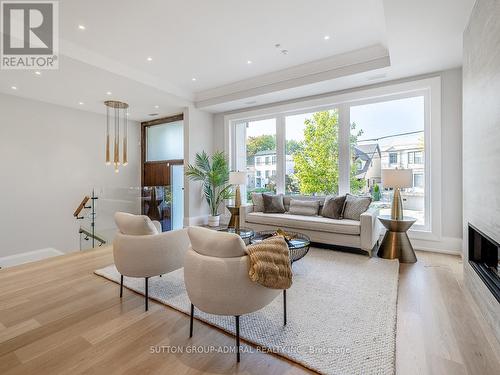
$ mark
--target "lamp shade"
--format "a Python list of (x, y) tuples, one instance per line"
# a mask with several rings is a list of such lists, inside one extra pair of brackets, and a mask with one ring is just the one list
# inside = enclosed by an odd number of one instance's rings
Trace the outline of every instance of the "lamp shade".
[(382, 183), (384, 187), (389, 188), (408, 188), (413, 186), (413, 174), (412, 169), (382, 169), (381, 174)]
[(246, 184), (246, 179), (247, 173), (245, 172), (230, 172), (229, 177), (229, 184), (234, 185), (242, 185)]

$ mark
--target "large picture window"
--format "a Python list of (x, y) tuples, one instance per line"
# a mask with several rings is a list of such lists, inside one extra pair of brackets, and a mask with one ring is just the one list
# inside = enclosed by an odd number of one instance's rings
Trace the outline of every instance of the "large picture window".
[[(332, 105), (328, 104), (328, 98), (306, 102), (286, 104), (271, 108), (246, 112), (247, 119), (231, 113), (226, 120), (230, 130), (230, 136), (232, 168), (249, 172), (246, 190), (248, 200), (251, 192), (274, 192), (289, 195), (323, 195), (348, 193), (373, 196), (373, 206), (380, 208), (381, 214), (389, 214), (393, 191), (384, 187), (381, 178), (381, 169), (402, 168), (413, 170), (412, 186), (402, 191), (405, 215), (415, 217), (417, 221), (411, 230), (431, 233), (434, 239), (440, 232), (440, 203), (436, 195), (440, 190), (440, 116), (440, 85), (438, 80), (431, 80), (402, 84), (392, 92), (390, 87), (331, 97)], [(431, 211), (431, 197), (435, 203)], [(429, 126), (432, 118), (434, 122), (434, 127)], [(435, 188), (431, 191), (431, 179)], [(431, 162), (431, 149), (434, 157)], [(435, 141), (431, 147), (431, 138)]]
[(381, 214), (390, 214), (390, 207), (393, 191), (383, 187), (381, 179), (381, 169), (411, 169), (413, 174), (413, 186), (402, 191), (402, 196), (404, 203), (405, 214), (417, 219), (416, 226), (426, 228), (425, 195), (425, 175), (424, 152), (425, 118), (424, 95), (400, 99), (387, 101), (379, 101), (362, 105), (350, 106), (351, 136), (354, 140), (352, 150), (352, 164), (357, 181), (351, 181), (350, 191), (355, 194), (367, 194), (372, 196), (374, 200), (373, 204), (381, 209)]
[(327, 110), (313, 113), (294, 115), (285, 117), (285, 131), (286, 135), (285, 152), (285, 194), (333, 194), (338, 193), (339, 167), (339, 156), (338, 139), (339, 119), (337, 110)]
[(246, 170), (247, 174), (247, 183), (246, 188), (248, 201), (252, 192), (276, 192), (276, 172), (277, 168), (276, 147), (276, 118), (256, 121), (251, 121), (240, 123), (238, 128), (239, 137), (244, 140), (238, 143), (245, 146), (245, 150), (239, 150), (239, 154), (244, 154), (243, 158), (240, 157), (240, 170)]

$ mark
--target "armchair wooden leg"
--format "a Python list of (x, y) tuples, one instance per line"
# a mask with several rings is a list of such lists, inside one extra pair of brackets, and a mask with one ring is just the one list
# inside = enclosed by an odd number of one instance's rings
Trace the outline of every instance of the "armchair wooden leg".
[(194, 312), (194, 306), (195, 305), (191, 304), (191, 308), (190, 321), (190, 333), (189, 337), (191, 338), (193, 335), (193, 328)]
[(145, 311), (148, 311), (148, 279), (150, 278), (146, 277), (145, 280)]
[(287, 323), (287, 311), (286, 294), (286, 290), (283, 290), (283, 299), (284, 315), (284, 324), (286, 327)]
[(120, 282), (120, 298), (122, 298), (123, 294), (123, 283), (124, 277), (125, 276), (121, 275)]
[(240, 316), (235, 316), (236, 320), (236, 345), (237, 361), (239, 364), (240, 360), (240, 327), (239, 320)]

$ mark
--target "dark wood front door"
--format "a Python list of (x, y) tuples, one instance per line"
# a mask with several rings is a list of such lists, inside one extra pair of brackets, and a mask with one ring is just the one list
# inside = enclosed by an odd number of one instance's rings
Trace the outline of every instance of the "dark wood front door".
[(141, 181), (143, 189), (142, 212), (153, 220), (157, 220), (161, 222), (164, 231), (170, 230), (171, 226), (172, 204), (172, 194), (171, 190), (172, 178), (171, 173), (173, 165), (181, 165), (184, 163), (183, 159), (151, 161), (147, 161), (147, 128), (172, 122), (183, 121), (183, 114), (170, 117), (142, 123), (141, 129), (142, 133), (141, 146), (142, 163), (141, 172)]
[(143, 174), (142, 183), (143, 187), (156, 186), (171, 186), (171, 165), (182, 165), (184, 160), (170, 160), (168, 161), (144, 162), (143, 169)]

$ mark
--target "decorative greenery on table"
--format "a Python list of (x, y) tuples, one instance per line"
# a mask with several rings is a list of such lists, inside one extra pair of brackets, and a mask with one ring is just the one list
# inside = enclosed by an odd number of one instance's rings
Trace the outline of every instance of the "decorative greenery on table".
[(220, 151), (215, 152), (210, 158), (204, 150), (202, 153), (197, 153), (196, 158), (195, 165), (188, 165), (186, 172), (186, 176), (193, 181), (201, 181), (204, 195), (209, 207), (212, 216), (219, 216), (218, 210), (222, 202), (233, 197), (232, 185), (228, 185), (229, 179), (229, 165), (225, 153)]

